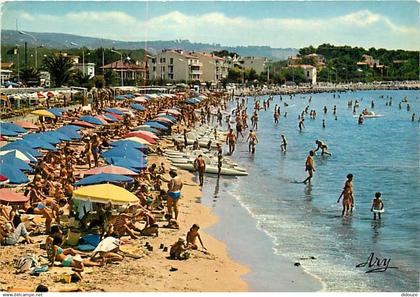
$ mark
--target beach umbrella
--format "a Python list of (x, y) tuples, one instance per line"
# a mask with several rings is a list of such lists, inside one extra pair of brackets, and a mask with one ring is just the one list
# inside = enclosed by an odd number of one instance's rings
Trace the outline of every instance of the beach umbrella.
[(74, 184), (75, 186), (92, 185), (94, 184), (109, 183), (134, 182), (133, 178), (122, 175), (116, 174), (101, 173), (96, 175), (91, 175), (78, 181)]
[(46, 110), (50, 112), (53, 114), (58, 117), (62, 117), (63, 116), (62, 112), (63, 110), (59, 108), (51, 108)]
[(114, 98), (117, 100), (123, 100), (128, 99), (123, 95), (119, 95)]
[(11, 142), (0, 148), (0, 151), (11, 150), (15, 149), (23, 152), (27, 153), (36, 158), (44, 156), (40, 153), (40, 152), (33, 148), (29, 146), (29, 144), (23, 140), (18, 140), (20, 141)]
[(157, 117), (153, 119), (154, 121), (161, 122), (164, 124), (168, 124), (170, 125), (174, 124), (175, 121), (173, 120), (171, 120), (165, 117)]
[(103, 116), (105, 116), (115, 122), (117, 122), (121, 120), (114, 116), (112, 113), (107, 113)]
[(105, 203), (105, 204), (110, 202), (117, 205), (125, 205), (133, 203), (138, 203), (138, 198), (133, 194), (125, 189), (121, 187), (110, 184), (102, 184), (100, 185), (91, 185), (83, 187), (76, 189), (73, 193), (73, 199), (76, 200), (88, 201), (98, 203)]
[(138, 103), (147, 103), (148, 101), (146, 98), (142, 97), (136, 97), (132, 99), (134, 100), (133, 101), (137, 102)]
[(176, 122), (177, 120), (177, 118), (175, 116), (166, 114), (165, 113), (161, 113), (157, 115), (159, 117), (166, 118), (172, 121), (172, 122)]
[(144, 159), (144, 154), (140, 151), (136, 149), (132, 148), (125, 148), (127, 149), (120, 147), (114, 147), (101, 154), (104, 157), (117, 157), (126, 156), (127, 158), (134, 159)]
[(75, 121), (71, 123), (71, 125), (82, 126), (80, 127), (89, 128), (95, 128), (95, 125), (92, 124), (88, 122), (84, 121)]
[(29, 199), (29, 197), (27, 197), (20, 193), (17, 193), (8, 189), (3, 188), (1, 189), (0, 190), (0, 203), (9, 205), (10, 204), (22, 204), (26, 203)]
[(157, 140), (158, 139), (160, 138), (156, 135), (157, 134), (149, 131), (137, 130), (139, 131), (131, 132), (134, 133), (141, 135), (147, 136)]
[(143, 105), (135, 103), (132, 103), (130, 106), (134, 109), (136, 110), (143, 111), (145, 110), (145, 107)]
[(5, 136), (14, 137), (19, 135), (19, 133), (3, 128), (1, 128), (0, 131), (0, 136)]
[(0, 141), (7, 141), (7, 139), (1, 135), (0, 136)]
[(28, 178), (23, 172), (16, 168), (6, 163), (7, 164), (2, 164), (0, 167), (0, 175), (6, 176), (9, 180), (10, 185), (11, 184), (20, 184), (29, 182)]
[(144, 124), (147, 125), (153, 128), (161, 129), (165, 129), (163, 130), (169, 129), (166, 126), (162, 124), (155, 121), (149, 121)]
[(63, 128), (74, 131), (79, 131), (83, 128), (81, 127), (76, 125), (68, 124), (70, 125), (66, 125), (59, 127), (62, 128)]
[(125, 138), (125, 140), (129, 140), (137, 142), (141, 144), (147, 145), (151, 145), (151, 143), (146, 140), (142, 138), (136, 137), (127, 137), (129, 138)]
[(79, 119), (86, 122), (96, 125), (103, 125), (107, 124), (105, 120), (100, 119), (96, 117), (90, 116), (81, 116)]
[(147, 168), (147, 161), (145, 160), (138, 160), (130, 159), (122, 157), (107, 157), (105, 159), (107, 163), (112, 164), (116, 166), (124, 167), (133, 171), (138, 171), (141, 169)]
[(120, 140), (112, 142), (111, 145), (115, 147), (129, 147), (137, 149), (147, 149), (147, 145), (143, 144), (131, 140), (127, 140), (123, 139), (125, 140)]
[(119, 121), (114, 118), (109, 117), (105, 115), (99, 115), (95, 117), (102, 120), (103, 120), (107, 122), (114, 122)]
[(78, 134), (78, 132), (70, 128), (67, 128), (67, 126), (64, 126), (54, 130), (62, 134), (67, 136), (71, 139), (81, 139), (81, 135)]
[(5, 155), (9, 156), (9, 155), (21, 160), (27, 163), (31, 163), (29, 162), (36, 163), (37, 161), (37, 159), (31, 155), (29, 154), (16, 149), (12, 150), (0, 151), (0, 156), (4, 156)]
[(94, 175), (103, 173), (110, 174), (128, 175), (129, 176), (137, 175), (137, 173), (123, 167), (112, 165), (108, 165), (106, 166), (98, 167), (82, 172), (83, 175)]
[[(32, 139), (23, 139), (22, 141), (25, 145), (30, 147), (31, 148), (36, 148), (43, 149), (51, 151), (56, 151), (57, 149), (56, 147), (51, 144), (50, 143), (38, 138), (34, 138)], [(34, 156), (33, 153), (32, 155)]]
[(51, 144), (55, 145), (61, 142), (61, 140), (55, 136), (53, 135), (43, 134), (46, 132), (42, 132), (40, 133), (36, 133), (28, 134), (23, 136), (23, 139), (27, 141), (30, 140), (38, 140)]
[(12, 166), (13, 167), (19, 170), (24, 171), (33, 172), (33, 168), (26, 163), (20, 159), (16, 158), (12, 155), (5, 154), (7, 155), (0, 156), (0, 167), (4, 165)]
[(131, 132), (124, 135), (123, 138), (125, 138), (136, 137), (141, 138), (145, 140), (151, 144), (155, 144), (157, 143), (156, 139), (144, 134), (138, 132), (141, 132), (139, 131), (135, 132)]
[(124, 119), (124, 117), (115, 113), (108, 113), (118, 120), (120, 120), (120, 121)]
[(123, 115), (124, 113), (123, 111), (117, 108), (106, 108), (105, 111), (112, 113), (118, 114), (119, 115)]
[(19, 134), (22, 133), (26, 133), (27, 131), (27, 130), (16, 124), (12, 123), (1, 122), (0, 125), (0, 131), (4, 129), (15, 132)]
[(24, 121), (15, 121), (17, 122), (13, 122), (17, 125), (25, 129), (27, 129), (38, 130), (39, 128), (38, 126), (30, 122)]
[(138, 126), (134, 128), (137, 131), (147, 131), (152, 133), (156, 135), (161, 134), (161, 130), (160, 132), (158, 129), (150, 127), (151, 126), (145, 125), (140, 125), (142, 126)]
[(46, 96), (39, 92), (37, 92), (36, 95), (37, 98), (41, 99), (46, 98)]
[(41, 116), (46, 117), (53, 118), (57, 117), (51, 112), (46, 110), (35, 110), (30, 113), (38, 116)]

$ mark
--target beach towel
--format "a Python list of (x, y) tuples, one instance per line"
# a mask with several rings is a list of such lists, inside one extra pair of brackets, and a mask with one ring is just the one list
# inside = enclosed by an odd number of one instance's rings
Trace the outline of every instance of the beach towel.
[(94, 251), (94, 253), (99, 252), (109, 252), (115, 250), (115, 249), (120, 247), (121, 243), (122, 242), (118, 239), (110, 236), (111, 237), (107, 237), (100, 242)]

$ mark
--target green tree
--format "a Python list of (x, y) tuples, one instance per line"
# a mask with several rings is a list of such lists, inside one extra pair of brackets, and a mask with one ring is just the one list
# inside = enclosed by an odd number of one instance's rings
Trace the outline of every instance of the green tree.
[(74, 73), (73, 78), (74, 84), (77, 86), (86, 88), (89, 90), (93, 87), (94, 83), (90, 76), (86, 74), (83, 74), (82, 71), (79, 70)]
[(19, 72), (21, 82), (25, 85), (29, 87), (31, 87), (38, 86), (40, 83), (40, 74), (38, 70), (34, 68), (28, 68), (26, 69), (20, 70), (20, 74)]
[(70, 58), (61, 54), (54, 56), (48, 56), (44, 58), (43, 63), (43, 68), (49, 72), (51, 76), (52, 85), (59, 87), (65, 85), (70, 79), (72, 74), (72, 70), (73, 64)]
[(230, 68), (228, 71), (228, 79), (227, 77), (228, 82), (230, 82), (237, 83), (242, 82), (243, 76), (243, 70), (237, 67), (233, 67), (235, 68)]
[(115, 86), (117, 82), (117, 76), (114, 71), (110, 70), (107, 70), (104, 74), (105, 85), (108, 86)]

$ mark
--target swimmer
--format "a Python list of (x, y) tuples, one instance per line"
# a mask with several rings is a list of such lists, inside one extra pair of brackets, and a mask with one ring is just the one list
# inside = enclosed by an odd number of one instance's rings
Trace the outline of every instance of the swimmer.
[[(384, 209), (384, 205), (383, 202), (380, 197), (381, 197), (381, 193), (380, 192), (376, 192), (375, 194), (375, 198), (373, 200), (371, 208), (371, 212), (375, 212), (374, 213), (373, 219), (376, 220), (376, 212), (373, 211), (376, 210), (382, 210)], [(381, 219), (381, 214), (382, 213), (378, 212), (378, 218)]]
[(255, 153), (255, 147), (258, 142), (258, 139), (255, 131), (252, 130), (251, 129), (247, 138), (247, 142), (249, 139), (249, 152), (253, 154)]
[(301, 133), (303, 131), (301, 130), (305, 127), (304, 122), (304, 118), (302, 118), (299, 123), (298, 126)]
[(322, 127), (325, 128), (326, 127), (325, 120), (324, 118), (322, 121)]

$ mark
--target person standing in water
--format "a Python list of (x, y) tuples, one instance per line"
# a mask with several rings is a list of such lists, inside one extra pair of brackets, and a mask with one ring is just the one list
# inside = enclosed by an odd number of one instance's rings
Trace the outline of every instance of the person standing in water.
[(354, 203), (353, 185), (352, 184), (353, 176), (351, 173), (347, 175), (347, 179), (344, 186), (343, 190), (339, 197), (337, 201), (338, 204), (342, 196), (343, 198), (343, 205), (342, 216), (344, 216), (344, 213), (349, 214), (349, 210), (351, 212), (353, 211)]
[(305, 167), (305, 171), (308, 171), (308, 176), (303, 182), (305, 185), (308, 181), (310, 183), (311, 180), (313, 176), (313, 172), (315, 172), (314, 159), (313, 161), (314, 152), (311, 150), (309, 153), (309, 154), (306, 159)]
[(288, 143), (287, 144), (287, 140), (284, 135), (281, 135), (282, 141), (282, 143), (280, 147), (282, 152), (286, 152)]
[(228, 144), (229, 148), (229, 155), (232, 155), (235, 149), (235, 145), (237, 138), (233, 131), (233, 129), (230, 129), (229, 133), (227, 135), (226, 140), (226, 144)]
[(247, 138), (247, 141), (249, 141), (249, 152), (253, 154), (255, 153), (255, 147), (258, 142), (257, 136), (255, 131), (252, 130), (251, 129)]
[(299, 127), (299, 131), (302, 132), (302, 130), (305, 126), (304, 123), (304, 119), (303, 116), (299, 122), (298, 127)]
[(322, 127), (325, 128), (326, 128), (325, 119), (323, 119), (322, 122)]
[(201, 154), (195, 159), (194, 164), (194, 165), (198, 172), (199, 176), (199, 182), (201, 187), (203, 186), (204, 180), (204, 175), (206, 168), (206, 164), (204, 159), (202, 155)]
[(375, 198), (373, 200), (371, 208), (371, 212), (375, 213), (374, 214), (373, 219), (376, 220), (376, 213), (378, 213), (378, 218), (381, 219), (381, 212), (383, 211), (384, 207), (383, 201), (381, 199), (381, 194), (380, 192), (376, 192), (375, 194)]

